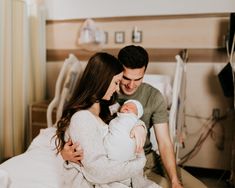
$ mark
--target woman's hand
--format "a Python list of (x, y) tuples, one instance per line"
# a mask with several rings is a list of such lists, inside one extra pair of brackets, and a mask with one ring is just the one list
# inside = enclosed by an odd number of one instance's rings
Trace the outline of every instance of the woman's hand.
[(62, 158), (66, 161), (70, 161), (78, 164), (81, 165), (81, 161), (84, 157), (83, 149), (82, 149), (80, 144), (79, 143), (73, 144), (71, 140), (70, 138), (65, 144), (63, 150), (61, 150), (61, 153), (60, 151)]
[(147, 133), (143, 125), (138, 125), (134, 127), (133, 127), (130, 133), (130, 137), (133, 138), (135, 138), (136, 142), (136, 153), (140, 153), (144, 150), (143, 149), (145, 142)]

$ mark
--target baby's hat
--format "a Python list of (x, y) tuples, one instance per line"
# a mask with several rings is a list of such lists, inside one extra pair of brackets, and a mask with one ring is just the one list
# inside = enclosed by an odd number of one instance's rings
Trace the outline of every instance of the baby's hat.
[(131, 99), (126, 101), (125, 100), (124, 104), (130, 102), (134, 103), (135, 104), (137, 108), (138, 118), (142, 117), (143, 113), (143, 108), (142, 104), (137, 100)]

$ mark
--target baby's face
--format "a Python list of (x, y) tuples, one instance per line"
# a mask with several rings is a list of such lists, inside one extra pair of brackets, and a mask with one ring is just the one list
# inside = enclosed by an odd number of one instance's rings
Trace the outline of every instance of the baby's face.
[(132, 102), (128, 102), (128, 103), (123, 104), (120, 110), (120, 112), (125, 113), (130, 113), (131, 112), (137, 115), (137, 109), (136, 105)]

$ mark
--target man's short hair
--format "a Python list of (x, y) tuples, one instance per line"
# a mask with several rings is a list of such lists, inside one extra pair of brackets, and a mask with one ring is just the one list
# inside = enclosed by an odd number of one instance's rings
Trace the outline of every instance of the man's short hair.
[(146, 70), (149, 60), (149, 59), (147, 51), (142, 47), (140, 46), (130, 45), (123, 48), (119, 51), (118, 58), (121, 63), (127, 68), (128, 68), (132, 69), (145, 67)]

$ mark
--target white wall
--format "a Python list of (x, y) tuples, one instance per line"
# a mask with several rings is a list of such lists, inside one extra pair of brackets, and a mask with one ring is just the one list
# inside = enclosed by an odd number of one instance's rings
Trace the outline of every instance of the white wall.
[(91, 0), (44, 0), (48, 11), (47, 16), (47, 20), (57, 20), (70, 19), (87, 18), (110, 17), (128, 16), (165, 15), (197, 14), (218, 13), (222, 13), (235, 12), (235, 0), (199, 0), (195, 1), (187, 0), (179, 0), (175, 1), (169, 0), (147, 0), (149, 1), (141, 0), (102, 0), (97, 1)]

